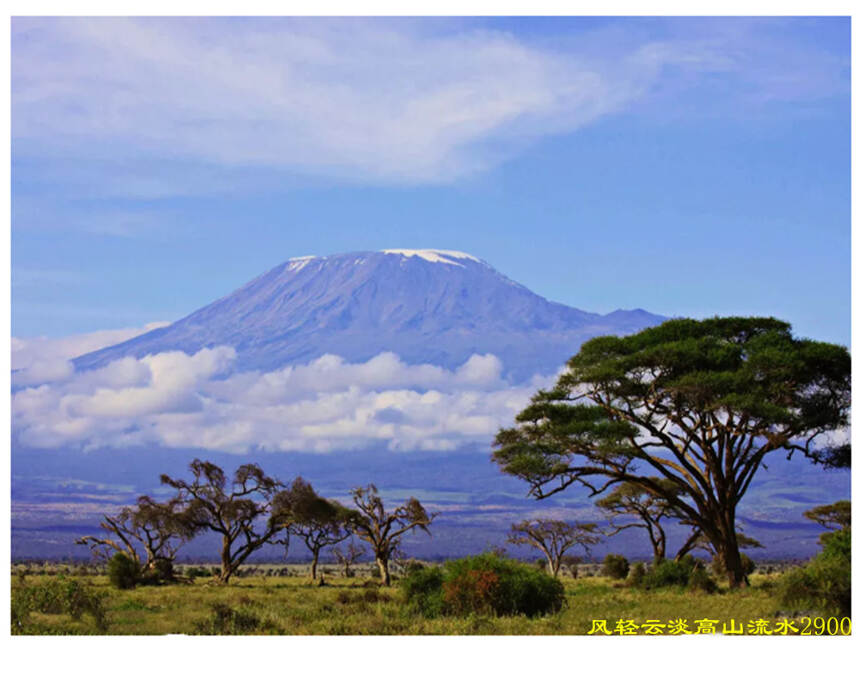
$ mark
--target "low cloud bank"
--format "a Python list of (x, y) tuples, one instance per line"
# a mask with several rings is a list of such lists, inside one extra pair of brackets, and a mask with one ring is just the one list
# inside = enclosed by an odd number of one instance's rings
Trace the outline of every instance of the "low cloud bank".
[[(431, 365), (407, 365), (395, 354), (386, 351), (363, 363), (349, 363), (337, 356), (327, 354), (305, 365), (289, 366), (270, 372), (233, 372), (236, 353), (231, 347), (206, 348), (192, 355), (177, 351), (115, 361), (97, 370), (76, 371), (69, 359), (82, 353), (83, 341), (43, 340), (13, 340), (13, 358), (12, 437), (23, 445), (44, 448), (116, 448), (154, 444), (174, 448), (197, 448), (243, 454), (253, 451), (296, 451), (321, 453), (378, 446), (394, 451), (444, 451), (473, 446), (487, 447), (498, 428), (511, 422), (537, 388), (551, 384), (554, 378), (535, 376), (527, 384), (513, 385), (504, 379), (502, 362), (492, 354), (474, 355), (454, 371)], [(103, 346), (112, 339), (104, 332), (85, 341)]]
[(122, 342), (152, 330), (167, 326), (170, 322), (154, 322), (141, 327), (99, 331), (60, 338), (37, 337), (31, 338), (11, 337), (11, 364), (13, 385), (24, 386), (66, 379), (74, 375), (74, 367), (69, 360), (86, 353)]

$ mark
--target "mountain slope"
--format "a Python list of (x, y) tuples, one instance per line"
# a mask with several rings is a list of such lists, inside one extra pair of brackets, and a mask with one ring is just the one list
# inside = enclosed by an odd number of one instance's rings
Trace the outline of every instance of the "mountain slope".
[(322, 258), (311, 256), (290, 259), (225, 297), (168, 326), (105, 349), (87, 354), (73, 361), (78, 369), (98, 367), (124, 356), (139, 357), (172, 349), (193, 353), (204, 347), (230, 345), (238, 352), (237, 369), (272, 370), (290, 364), (306, 362), (329, 352), (351, 361), (364, 361), (383, 351), (393, 351), (408, 363), (428, 363), (452, 368), (462, 364), (474, 353), (498, 355), (513, 380), (554, 371), (588, 339), (601, 334), (627, 334), (659, 323), (665, 318), (640, 310), (595, 314), (546, 300), (494, 270), (490, 265), (465, 253), (452, 251), (391, 249), (387, 251), (348, 253)]

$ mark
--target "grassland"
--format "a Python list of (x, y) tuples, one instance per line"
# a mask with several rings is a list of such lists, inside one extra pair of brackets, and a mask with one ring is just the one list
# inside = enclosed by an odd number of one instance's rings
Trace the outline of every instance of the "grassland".
[[(715, 619), (717, 631), (732, 620), (745, 627), (751, 620), (766, 619), (773, 630), (781, 615), (773, 589), (778, 574), (752, 575), (750, 587), (738, 590), (721, 589), (715, 594), (696, 593), (679, 589), (641, 590), (598, 576), (578, 579), (564, 578), (566, 604), (560, 613), (540, 618), (471, 616), (464, 618), (425, 618), (408, 609), (397, 586), (381, 589), (374, 581), (362, 578), (327, 578), (327, 585), (319, 587), (305, 577), (248, 576), (221, 587), (202, 577), (187, 583), (122, 590), (111, 589), (105, 576), (84, 576), (77, 578), (104, 596), (104, 607), (107, 613), (107, 635), (138, 635), (238, 633), (245, 634), (324, 634), (371, 635), (440, 634), (583, 635), (592, 629), (592, 619), (605, 619), (611, 632), (621, 618), (642, 626), (647, 620), (667, 621), (685, 618), (694, 633), (699, 619)], [(22, 632), (29, 634), (95, 634), (100, 632), (88, 614), (75, 621), (69, 615), (32, 612)], [(12, 600), (22, 585), (41, 585), (43, 576), (13, 577)], [(635, 634), (645, 634), (641, 627)]]

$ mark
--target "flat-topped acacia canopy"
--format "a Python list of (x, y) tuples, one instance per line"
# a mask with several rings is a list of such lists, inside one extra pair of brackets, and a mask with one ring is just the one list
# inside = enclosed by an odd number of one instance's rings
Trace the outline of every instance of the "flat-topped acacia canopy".
[(599, 337), (588, 341), (570, 361), (553, 389), (538, 392), (516, 419), (516, 426), (498, 431), (493, 458), (505, 472), (529, 482), (530, 494), (542, 499), (578, 482), (597, 494), (617, 483), (635, 483), (668, 501), (692, 525), (699, 528), (725, 562), (733, 586), (743, 582), (735, 526), (736, 509), (766, 455), (777, 450), (800, 454), (827, 465), (845, 465), (851, 460), (848, 446), (825, 447), (824, 434), (848, 427), (850, 406), (850, 355), (846, 347), (794, 337), (789, 324), (772, 318), (727, 317), (703, 320), (675, 319), (626, 337)]

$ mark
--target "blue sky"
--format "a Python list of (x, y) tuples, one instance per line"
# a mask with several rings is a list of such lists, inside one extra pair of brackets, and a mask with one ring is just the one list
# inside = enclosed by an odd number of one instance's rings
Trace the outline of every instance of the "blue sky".
[(12, 26), (12, 335), (56, 337), (180, 318), (291, 256), (398, 247), (459, 249), (473, 254), (545, 297), (596, 312), (638, 307), (666, 315), (767, 314), (790, 320), (801, 335), (847, 344), (850, 336), (850, 26), (849, 19), (515, 19), (349, 20), (104, 20), (13, 19)]

